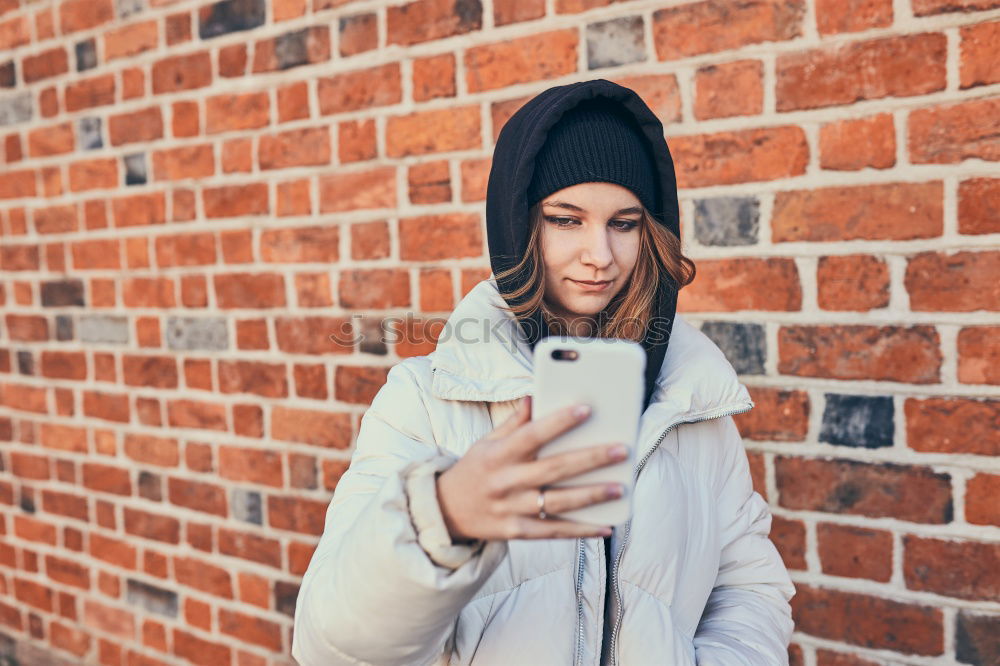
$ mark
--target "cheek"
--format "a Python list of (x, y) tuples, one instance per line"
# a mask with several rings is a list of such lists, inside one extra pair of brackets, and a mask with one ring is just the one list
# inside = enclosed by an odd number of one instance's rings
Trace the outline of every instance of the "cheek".
[(614, 252), (616, 261), (625, 272), (630, 272), (637, 262), (639, 249), (639, 234), (635, 231), (625, 234), (620, 234), (620, 238), (615, 239)]

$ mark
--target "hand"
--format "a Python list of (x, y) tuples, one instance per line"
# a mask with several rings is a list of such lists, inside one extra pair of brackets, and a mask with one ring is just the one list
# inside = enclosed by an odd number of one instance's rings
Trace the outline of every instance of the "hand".
[(589, 406), (582, 415), (574, 414), (573, 407), (568, 407), (532, 423), (530, 396), (526, 396), (518, 405), (516, 412), (488, 435), (475, 443), (462, 458), (437, 478), (438, 500), (445, 523), (454, 541), (470, 540), (572, 538), (607, 536), (611, 534), (610, 528), (551, 518), (538, 519), (538, 492), (543, 489), (546, 514), (556, 514), (620, 497), (623, 491), (620, 483), (593, 484), (567, 488), (545, 488), (545, 486), (599, 467), (620, 462), (627, 457), (627, 449), (621, 444), (601, 445), (535, 459), (543, 445), (589, 418)]

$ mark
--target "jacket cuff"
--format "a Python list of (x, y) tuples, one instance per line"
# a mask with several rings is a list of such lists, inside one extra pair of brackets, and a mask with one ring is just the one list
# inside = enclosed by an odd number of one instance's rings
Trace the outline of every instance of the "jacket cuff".
[(485, 542), (481, 540), (458, 544), (453, 542), (446, 526), (441, 512), (437, 494), (437, 476), (456, 462), (457, 458), (447, 455), (442, 455), (409, 465), (402, 473), (411, 518), (419, 545), (436, 565), (450, 569), (457, 569), (481, 551)]

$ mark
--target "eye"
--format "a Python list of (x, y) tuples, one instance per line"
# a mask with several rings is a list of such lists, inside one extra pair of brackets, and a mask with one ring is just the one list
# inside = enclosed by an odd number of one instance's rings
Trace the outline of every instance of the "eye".
[(564, 228), (568, 227), (577, 222), (578, 221), (572, 218), (562, 217), (546, 216), (545, 219), (550, 222), (554, 223), (558, 227)]
[(639, 222), (631, 220), (616, 220), (611, 223), (617, 229), (624, 232), (630, 231), (638, 226)]

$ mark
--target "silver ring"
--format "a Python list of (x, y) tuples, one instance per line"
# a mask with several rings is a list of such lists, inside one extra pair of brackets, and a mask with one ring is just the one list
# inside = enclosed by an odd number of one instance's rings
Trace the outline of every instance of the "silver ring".
[(546, 519), (547, 515), (544, 508), (545, 505), (544, 490), (539, 488), (539, 492), (537, 500), (538, 510), (538, 518), (543, 520)]

